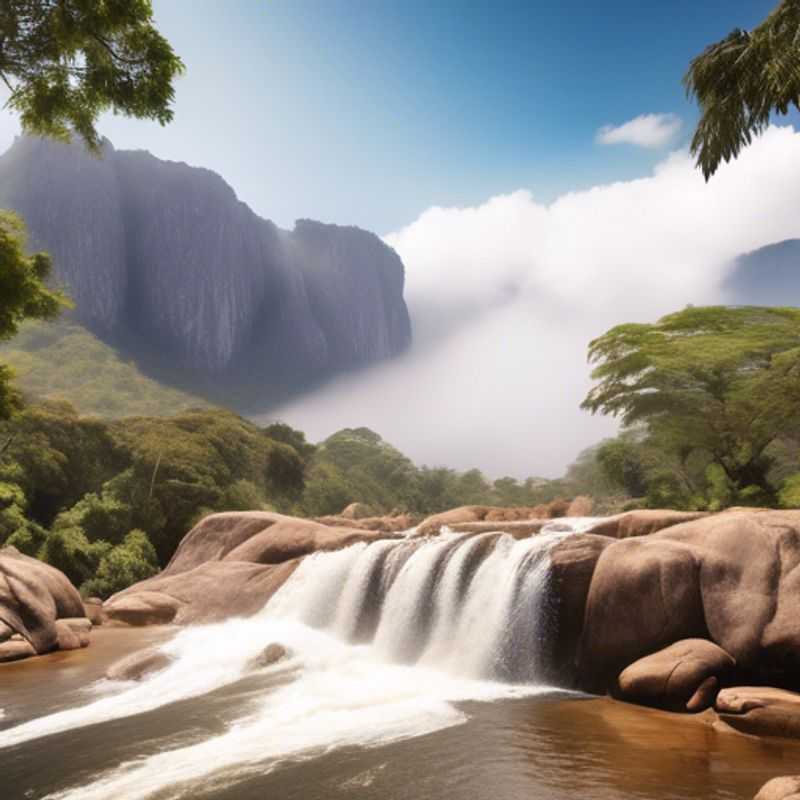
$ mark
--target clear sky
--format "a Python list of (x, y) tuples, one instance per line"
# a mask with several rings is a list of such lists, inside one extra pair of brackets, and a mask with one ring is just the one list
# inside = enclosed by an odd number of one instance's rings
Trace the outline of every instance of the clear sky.
[[(529, 189), (536, 199), (547, 202), (565, 191), (647, 174), (668, 148), (685, 144), (696, 112), (684, 95), (680, 80), (691, 57), (735, 27), (752, 27), (770, 11), (774, 0), (671, 0), (665, 2), (570, 0), (241, 0), (155, 0), (156, 21), (189, 68), (178, 84), (175, 122), (163, 130), (155, 123), (110, 119), (101, 128), (118, 147), (147, 149), (161, 157), (206, 166), (220, 173), (257, 212), (287, 227), (300, 216), (363, 226), (383, 235), (410, 223), (431, 205), (472, 205), (517, 189)], [(621, 124), (642, 114), (676, 114), (683, 124), (661, 147), (598, 143), (598, 128)]]

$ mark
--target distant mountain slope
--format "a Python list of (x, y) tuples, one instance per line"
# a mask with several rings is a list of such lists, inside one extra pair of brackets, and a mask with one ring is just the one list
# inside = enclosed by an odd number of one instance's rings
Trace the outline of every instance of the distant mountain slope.
[(131, 355), (158, 371), (161, 378), (179, 377), (181, 384), (193, 387), (226, 384), (235, 391), (246, 384), (256, 403), (278, 385), (296, 385), (395, 356), (408, 346), (412, 334), (403, 295), (404, 267), (398, 255), (375, 235), (359, 229), (301, 220), (290, 233), (255, 215), (216, 173), (178, 163), (161, 161), (147, 153), (118, 151), (107, 143), (102, 159), (92, 157), (78, 144), (68, 145), (35, 138), (19, 138), (0, 160), (0, 206), (18, 210), (28, 225), (33, 245), (51, 251), (57, 276), (75, 300), (77, 318), (105, 341), (120, 345)]
[(800, 239), (793, 239), (766, 246), (737, 258), (731, 272), (724, 285), (728, 301), (737, 304), (777, 306), (800, 306)]
[(202, 399), (185, 392), (165, 386), (143, 374), (133, 363), (126, 361), (115, 351), (78, 323), (62, 319), (52, 323), (27, 322), (14, 339), (0, 345), (0, 360), (14, 368), (17, 386), (32, 400), (67, 400), (81, 413), (113, 418), (140, 415), (152, 416), (167, 415), (208, 405)]

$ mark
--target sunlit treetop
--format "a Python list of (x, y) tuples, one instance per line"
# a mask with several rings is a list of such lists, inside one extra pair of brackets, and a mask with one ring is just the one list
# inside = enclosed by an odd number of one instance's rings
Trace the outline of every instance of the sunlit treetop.
[(75, 131), (95, 150), (99, 147), (100, 139), (95, 124), (99, 115), (106, 111), (167, 123), (173, 118), (174, 80), (183, 70), (183, 63), (153, 25), (150, 0), (4, 0), (0, 5), (0, 76), (11, 93), (7, 105), (19, 114), (23, 128), (30, 133), (66, 139)]

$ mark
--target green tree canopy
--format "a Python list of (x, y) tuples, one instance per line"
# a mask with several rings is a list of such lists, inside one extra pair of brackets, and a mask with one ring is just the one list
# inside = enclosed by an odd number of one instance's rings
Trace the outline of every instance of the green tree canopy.
[(754, 135), (762, 133), (768, 127), (772, 112), (787, 114), (792, 106), (800, 110), (800, 0), (782, 0), (762, 23), (751, 31), (736, 29), (722, 40), (707, 47), (703, 53), (692, 60), (683, 81), (688, 95), (695, 98), (700, 106), (701, 116), (691, 143), (691, 150), (707, 180), (715, 173), (721, 162), (737, 157), (742, 148), (750, 144)]
[(643, 422), (654, 436), (685, 463), (697, 451), (703, 452), (723, 473), (733, 497), (774, 501), (774, 488), (766, 478), (772, 464), (768, 448), (782, 436), (797, 435), (800, 425), (800, 308), (705, 307), (688, 309), (665, 317), (655, 324), (628, 324), (617, 326), (589, 344), (589, 361), (596, 365), (592, 376), (597, 382), (581, 405), (586, 409), (620, 417), (626, 425)]
[(7, 105), (19, 114), (23, 127), (32, 133), (66, 139), (75, 131), (94, 149), (100, 141), (95, 125), (100, 114), (106, 111), (167, 123), (172, 119), (173, 81), (183, 71), (183, 65), (168, 43), (153, 26), (151, 0), (5, 0), (0, 6), (0, 75), (11, 92)]
[[(65, 297), (57, 291), (47, 287), (45, 281), (50, 272), (51, 264), (49, 257), (43, 253), (26, 255), (26, 233), (22, 221), (11, 212), (0, 211), (0, 341), (9, 339), (15, 335), (21, 322), (26, 318), (49, 319), (55, 317), (66, 303)], [(11, 370), (0, 364), (0, 418), (6, 419), (19, 404), (20, 399), (16, 391), (10, 386)]]

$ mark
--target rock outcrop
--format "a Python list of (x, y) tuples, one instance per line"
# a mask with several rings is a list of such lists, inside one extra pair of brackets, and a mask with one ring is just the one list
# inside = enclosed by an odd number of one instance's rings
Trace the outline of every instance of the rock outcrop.
[(589, 528), (588, 532), (620, 539), (648, 535), (675, 525), (708, 516), (707, 512), (688, 512), (663, 509), (642, 509), (622, 513), (601, 519)]
[(115, 595), (104, 604), (104, 613), (108, 620), (138, 625), (149, 624), (215, 622), (234, 616), (248, 616), (258, 612), (290, 576), (303, 556), (316, 552), (335, 550), (360, 542), (391, 538), (393, 534), (340, 527), (330, 527), (312, 521), (265, 512), (229, 512), (207, 516), (186, 535), (168, 565), (162, 572)]
[(29, 228), (32, 244), (48, 250), (54, 258), (55, 273), (74, 299), (78, 318), (99, 336), (174, 374), (176, 364), (183, 364), (181, 378), (201, 387), (224, 376), (238, 386), (257, 385), (262, 392), (280, 382), (303, 382), (391, 357), (403, 351), (411, 341), (410, 321), (403, 297), (404, 267), (397, 254), (376, 236), (360, 229), (299, 220), (293, 231), (285, 231), (254, 214), (216, 173), (184, 164), (162, 161), (144, 152), (117, 151), (107, 142), (101, 159), (89, 155), (81, 145), (23, 137), (0, 160), (0, 205), (19, 211)]
[(800, 738), (800, 694), (770, 687), (760, 686), (754, 687), (737, 686), (721, 690), (716, 698), (715, 708), (721, 720), (735, 729), (748, 734), (762, 736), (775, 736), (787, 738)]
[(711, 642), (700, 638), (677, 642), (657, 652), (642, 658), (625, 668), (619, 676), (615, 693), (623, 699), (670, 710), (697, 712), (713, 706), (721, 678), (735, 666), (735, 660), (721, 648)]
[(59, 649), (75, 649), (88, 645), (91, 622), (85, 618), (83, 604), (77, 591), (63, 573), (45, 563), (21, 554), (13, 547), (0, 548), (0, 662), (18, 659)]
[[(560, 499), (532, 507), (464, 506), (456, 508), (427, 517), (418, 527), (417, 536), (429, 536), (438, 534), (444, 526), (449, 528), (466, 523), (497, 523), (548, 520), (565, 516), (571, 505), (570, 501)], [(498, 526), (494, 530), (501, 530)]]
[(800, 800), (800, 776), (785, 776), (770, 780), (767, 784), (764, 785), (753, 800)]
[(718, 514), (671, 527), (647, 536), (618, 540), (604, 548), (597, 561), (588, 592), (579, 649), (578, 670), (583, 686), (606, 689), (626, 666), (669, 645), (685, 639), (701, 638), (714, 642), (734, 658), (740, 675), (751, 674), (764, 683), (791, 688), (795, 685), (800, 656), (800, 594), (798, 590), (800, 555), (800, 512), (762, 512), (740, 511)]

